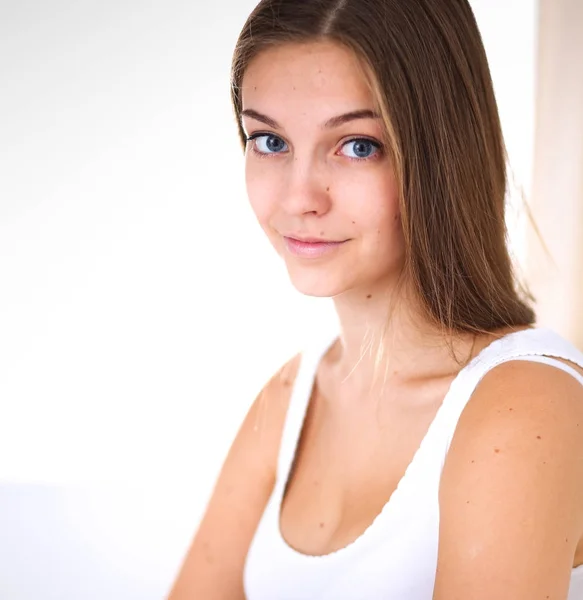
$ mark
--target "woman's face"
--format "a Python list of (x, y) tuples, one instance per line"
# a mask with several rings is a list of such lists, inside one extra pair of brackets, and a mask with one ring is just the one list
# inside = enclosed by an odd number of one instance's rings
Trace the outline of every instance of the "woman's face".
[[(306, 295), (332, 297), (350, 290), (361, 290), (365, 294), (375, 287), (388, 285), (398, 276), (404, 259), (404, 244), (399, 216), (397, 187), (390, 159), (381, 144), (383, 129), (382, 119), (375, 117), (373, 97), (353, 55), (341, 46), (330, 43), (315, 43), (302, 45), (284, 45), (264, 51), (250, 63), (243, 79), (243, 126), (247, 137), (255, 138), (247, 142), (245, 174), (248, 195), (257, 219), (276, 250), (284, 260), (293, 285)], [(298, 244), (288, 238), (315, 239), (341, 243), (330, 245)], [(367, 111), (359, 118), (337, 118), (356, 111)]]

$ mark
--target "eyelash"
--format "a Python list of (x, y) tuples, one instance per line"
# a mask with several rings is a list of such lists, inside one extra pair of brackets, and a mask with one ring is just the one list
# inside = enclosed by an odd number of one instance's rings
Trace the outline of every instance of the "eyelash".
[[(383, 145), (375, 140), (364, 137), (356, 137), (345, 141), (342, 145), (343, 146), (353, 142), (364, 141), (372, 144), (378, 151), (370, 157), (364, 158), (345, 157), (351, 161), (364, 162), (377, 159), (382, 155), (383, 149)], [(255, 133), (246, 138), (246, 142), (247, 144), (259, 138), (265, 137), (269, 137), (281, 139), (277, 135), (266, 133)], [(272, 156), (276, 156), (282, 153), (264, 153), (257, 150), (254, 143), (251, 147), (252, 152), (259, 158), (267, 158)]]

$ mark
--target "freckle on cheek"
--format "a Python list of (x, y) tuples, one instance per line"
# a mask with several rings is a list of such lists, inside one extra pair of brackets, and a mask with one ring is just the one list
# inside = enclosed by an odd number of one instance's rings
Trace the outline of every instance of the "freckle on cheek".
[(500, 449), (496, 448), (494, 450), (495, 453), (499, 453), (500, 451)]

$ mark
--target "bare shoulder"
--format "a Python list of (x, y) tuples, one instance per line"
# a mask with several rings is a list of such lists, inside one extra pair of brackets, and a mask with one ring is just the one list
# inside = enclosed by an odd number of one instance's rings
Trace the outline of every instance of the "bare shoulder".
[[(440, 530), (437, 574), (434, 599), (471, 597), (477, 600), (495, 597), (530, 598), (542, 596), (553, 598), (566, 597), (572, 568), (583, 531), (583, 386), (571, 375), (551, 365), (531, 361), (513, 360), (492, 368), (481, 381), (461, 414), (443, 469), (440, 490)], [(581, 373), (581, 368), (564, 361)]]
[(184, 600), (195, 597), (211, 600), (244, 600), (243, 581), (243, 569), (249, 546), (274, 485), (278, 452), (285, 417), (301, 358), (299, 353), (285, 363), (267, 382), (252, 404), (231, 446), (223, 465), (205, 513), (170, 594), (169, 600)]
[(301, 353), (298, 353), (290, 359), (278, 369), (268, 381), (260, 393), (256, 401), (258, 411), (267, 409), (272, 411), (272, 415), (276, 421), (282, 420), (287, 410), (293, 386), (298, 372), (301, 359)]
[[(513, 429), (520, 423), (522, 432), (530, 422), (535, 428), (541, 425), (559, 430), (563, 427), (570, 428), (580, 415), (583, 419), (583, 385), (570, 374), (552, 365), (532, 361), (515, 359), (505, 362), (491, 369), (481, 380), (464, 410), (456, 433), (460, 439), (471, 429), (477, 428), (488, 435), (488, 425), (495, 425), (494, 430), (507, 426)], [(583, 377), (583, 368), (566, 360), (558, 359), (564, 364), (571, 367)], [(479, 431), (471, 431), (473, 436)]]
[(258, 466), (268, 468), (274, 476), (281, 436), (294, 383), (298, 372), (302, 354), (297, 354), (280, 367), (267, 382), (253, 403), (240, 429), (239, 436), (249, 439), (251, 447), (255, 449), (258, 462)]

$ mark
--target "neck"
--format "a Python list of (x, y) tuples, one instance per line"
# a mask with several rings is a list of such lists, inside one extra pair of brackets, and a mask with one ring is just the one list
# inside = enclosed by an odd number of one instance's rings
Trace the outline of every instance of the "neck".
[[(342, 381), (343, 388), (363, 392), (390, 386), (415, 384), (454, 374), (460, 369), (459, 361), (465, 361), (471, 356), (475, 335), (446, 333), (443, 327), (429, 323), (413, 299), (413, 295), (403, 289), (399, 295), (386, 290), (356, 291), (345, 292), (333, 299), (340, 324), (340, 338), (331, 350), (329, 360), (336, 379)], [(450, 353), (453, 344), (455, 357)]]

